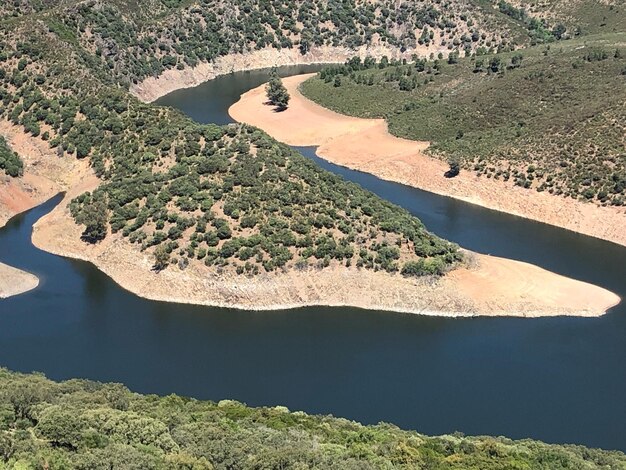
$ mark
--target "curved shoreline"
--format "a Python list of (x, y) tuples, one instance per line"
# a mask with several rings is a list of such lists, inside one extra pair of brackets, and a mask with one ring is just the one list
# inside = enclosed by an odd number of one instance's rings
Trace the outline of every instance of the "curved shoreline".
[[(250, 278), (232, 273), (221, 274), (203, 266), (182, 271), (175, 267), (156, 274), (152, 269), (152, 259), (120, 236), (110, 235), (98, 245), (89, 245), (80, 241), (81, 228), (74, 223), (67, 206), (69, 200), (82, 192), (93, 189), (99, 182), (85, 160), (67, 166), (55, 178), (56, 186), (68, 189), (64, 199), (56, 208), (33, 226), (33, 243), (38, 247), (52, 253), (91, 262), (123, 288), (142, 297), (155, 300), (251, 310), (273, 310), (317, 306), (349, 306), (359, 308), (440, 316), (461, 317), (484, 315), (533, 317), (562, 315), (599, 316), (621, 301), (619, 297), (605, 289), (558, 275), (526, 263), (476, 254), (478, 267), (460, 267), (442, 278), (406, 278), (397, 274), (345, 268), (310, 269), (276, 274), (263, 274)], [(26, 136), (32, 146), (38, 139)]]
[(21, 294), (36, 288), (39, 284), (39, 280), (35, 275), (10, 266), (0, 262), (0, 299), (4, 299), (13, 296)]
[(182, 70), (174, 69), (167, 70), (157, 77), (149, 77), (136, 84), (132, 84), (128, 91), (143, 102), (150, 103), (176, 90), (194, 87), (222, 75), (226, 75), (230, 73), (284, 66), (341, 63), (357, 55), (362, 58), (369, 57), (379, 59), (383, 56), (399, 59), (405, 58), (409, 60), (412, 54), (425, 55), (441, 52), (447, 54), (448, 48), (440, 48), (421, 46), (402, 52), (395, 48), (389, 48), (382, 45), (375, 46), (363, 46), (357, 49), (327, 46), (312, 48), (307, 54), (303, 55), (296, 49), (281, 49), (267, 48), (241, 54), (230, 54), (216, 58), (213, 62), (203, 62), (194, 67), (189, 67)]
[(238, 102), (231, 106), (229, 113), (233, 119), (259, 127), (276, 139), (293, 146), (317, 146), (316, 154), (327, 161), (352, 169), (370, 173), (380, 178), (410, 186), (503, 212), (552, 225), (626, 246), (626, 209), (614, 207), (601, 207), (571, 199), (567, 199), (521, 188), (509, 183), (479, 177), (467, 171), (463, 171), (456, 178), (445, 178), (444, 173), (448, 170), (446, 163), (424, 153), (430, 143), (411, 141), (393, 136), (388, 131), (386, 122), (382, 119), (366, 119), (343, 115), (325, 108), (307, 99), (299, 91), (300, 84), (315, 74), (288, 77), (283, 80), (291, 96), (289, 107), (278, 114), (264, 104), (266, 100), (263, 86), (244, 93)]
[(153, 259), (120, 236), (111, 234), (99, 244), (91, 245), (79, 241), (82, 228), (76, 225), (71, 217), (67, 204), (70, 199), (93, 187), (99, 180), (86, 168), (80, 179), (81, 183), (71, 189), (55, 209), (35, 223), (32, 236), (33, 244), (39, 248), (55, 254), (91, 262), (123, 288), (139, 296), (153, 300), (249, 310), (280, 310), (314, 306), (338, 306), (448, 317), (493, 316), (541, 317), (562, 315), (590, 317), (600, 316), (620, 302), (619, 296), (598, 286), (564, 277), (530, 264), (496, 257), (474, 254), (475, 266), (457, 268), (441, 278), (407, 278), (400, 275), (355, 268), (336, 268), (293, 270), (282, 273), (266, 273), (249, 277), (228, 272), (222, 273), (202, 265), (181, 270), (174, 266), (158, 273), (152, 271)]
[[(72, 184), (71, 175), (78, 164), (74, 158), (65, 156), (60, 157), (43, 141), (27, 135), (22, 128), (4, 119), (0, 119), (0, 133), (8, 142), (12, 149), (18, 153), (24, 162), (24, 175), (15, 179), (0, 174), (0, 228), (4, 227), (8, 220), (18, 214), (26, 211), (44, 202), (54, 195), (64, 190)], [(39, 280), (35, 275), (4, 264), (0, 262), (0, 299), (20, 294), (36, 288), (39, 284)]]
[[(71, 239), (59, 243), (59, 235), (69, 228), (61, 219), (51, 220), (45, 216), (34, 226), (33, 243), (39, 248), (51, 253), (90, 262), (107, 275), (121, 287), (136, 295), (150, 300), (254, 311), (283, 310), (308, 307), (347, 307), (403, 313), (450, 317), (497, 316), (527, 317), (566, 316), (594, 317), (601, 316), (620, 302), (620, 298), (608, 290), (580, 281), (567, 278), (526, 263), (500, 258), (480, 255), (480, 269), (459, 268), (441, 279), (411, 279), (400, 276), (355, 269), (291, 271), (277, 274), (264, 274), (250, 278), (233, 274), (218, 274), (208, 269), (182, 271), (174, 267), (159, 273), (153, 272), (151, 259), (137, 251), (124, 240), (118, 239), (110, 243), (109, 248), (89, 247), (83, 249)], [(511, 285), (498, 276), (507, 272), (515, 282)], [(349, 294), (344, 288), (347, 284), (351, 286)], [(177, 292), (176, 296), (163, 292)], [(50, 229), (59, 222), (56, 229)]]

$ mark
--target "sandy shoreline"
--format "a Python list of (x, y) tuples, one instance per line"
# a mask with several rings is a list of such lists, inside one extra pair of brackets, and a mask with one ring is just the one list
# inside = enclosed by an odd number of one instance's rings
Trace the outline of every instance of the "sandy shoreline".
[(364, 119), (342, 115), (314, 103), (303, 96), (298, 89), (300, 84), (314, 74), (287, 77), (284, 82), (291, 95), (290, 108), (277, 114), (270, 106), (265, 105), (266, 98), (263, 86), (247, 92), (228, 111), (234, 119), (259, 127), (280, 141), (297, 146), (318, 146), (317, 154), (328, 161), (353, 169), (370, 173), (383, 179), (408, 185), (496, 210), (542, 222), (626, 246), (626, 209), (614, 207), (600, 207), (592, 204), (528, 190), (516, 186), (512, 183), (479, 177), (468, 171), (463, 171), (455, 179), (442, 176), (448, 168), (446, 163), (426, 155), (424, 151), (430, 144), (398, 138), (388, 133), (386, 122), (382, 119)]
[(0, 299), (6, 298), (20, 294), (36, 288), (39, 284), (39, 279), (34, 275), (7, 265), (0, 262)]
[[(42, 171), (51, 174), (49, 191), (67, 190), (65, 198), (52, 212), (37, 222), (33, 228), (33, 244), (49, 252), (91, 262), (124, 288), (142, 297), (155, 300), (251, 310), (272, 310), (314, 306), (348, 306), (360, 308), (443, 316), (463, 317), (480, 315), (533, 317), (563, 315), (598, 316), (619, 302), (619, 296), (597, 286), (563, 277), (526, 263), (475, 254), (476, 263), (471, 267), (460, 267), (442, 278), (418, 279), (354, 268), (309, 269), (302, 271), (292, 270), (285, 273), (266, 273), (253, 277), (240, 276), (233, 273), (218, 274), (216, 270), (200, 265), (183, 270), (173, 266), (160, 273), (152, 272), (153, 258), (120, 236), (111, 234), (101, 243), (92, 246), (79, 240), (82, 229), (73, 222), (67, 204), (73, 197), (100, 184), (85, 160), (60, 159), (39, 140), (25, 134), (15, 127), (0, 128), (4, 135), (13, 134), (15, 148), (27, 164), (27, 174)], [(0, 199), (0, 206), (8, 213), (15, 213), (40, 203), (52, 194), (42, 190), (22, 205), (6, 206)], [(11, 197), (18, 189), (7, 187)], [(54, 164), (46, 171), (44, 164)]]
[(314, 306), (347, 306), (368, 309), (453, 317), (484, 316), (511, 316), (532, 317), (570, 315), (591, 317), (601, 315), (620, 301), (618, 296), (597, 286), (560, 276), (530, 264), (484, 255), (474, 255), (476, 267), (462, 267), (441, 278), (417, 279), (357, 268), (339, 268), (292, 270), (285, 273), (264, 273), (250, 278), (232, 273), (218, 274), (216, 269), (194, 264), (185, 270), (172, 266), (158, 274), (152, 270), (153, 258), (119, 236), (109, 235), (101, 244), (89, 245), (79, 241), (81, 228), (74, 224), (67, 207), (67, 201), (98, 181), (93, 177), (84, 176), (81, 185), (72, 189), (61, 204), (35, 224), (33, 231), (33, 244), (49, 252), (91, 262), (125, 289), (142, 297), (154, 300), (250, 310), (275, 310)]

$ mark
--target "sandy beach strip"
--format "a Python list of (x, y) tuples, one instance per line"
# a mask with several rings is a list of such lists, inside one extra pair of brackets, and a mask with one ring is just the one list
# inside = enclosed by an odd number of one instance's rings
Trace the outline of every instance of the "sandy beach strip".
[(32, 274), (25, 272), (2, 263), (0, 263), (0, 299), (2, 299), (17, 295), (31, 290), (37, 287), (39, 283), (39, 279)]
[(615, 207), (602, 207), (576, 200), (520, 188), (512, 183), (479, 177), (469, 171), (463, 171), (456, 178), (445, 178), (444, 174), (448, 168), (446, 163), (424, 153), (430, 143), (412, 141), (396, 137), (390, 134), (384, 119), (366, 119), (346, 116), (327, 109), (305, 98), (299, 91), (299, 85), (315, 74), (305, 74), (286, 78), (283, 81), (291, 96), (289, 107), (284, 111), (276, 113), (272, 106), (267, 106), (264, 85), (247, 92), (228, 111), (235, 120), (259, 127), (278, 140), (294, 146), (318, 146), (317, 155), (329, 161), (353, 169), (370, 173), (383, 179), (408, 185), (496, 210), (542, 222), (626, 246), (626, 209)]

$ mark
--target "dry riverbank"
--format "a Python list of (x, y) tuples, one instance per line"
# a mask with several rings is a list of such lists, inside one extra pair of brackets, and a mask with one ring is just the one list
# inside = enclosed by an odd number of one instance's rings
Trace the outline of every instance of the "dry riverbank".
[(4, 226), (8, 220), (15, 215), (38, 205), (58, 193), (65, 190), (73, 184), (71, 176), (74, 169), (79, 163), (73, 156), (61, 156), (46, 143), (25, 133), (22, 127), (14, 125), (8, 121), (0, 119), (0, 132), (12, 149), (19, 154), (24, 164), (24, 175), (15, 179), (0, 173), (0, 227)]
[(35, 288), (38, 286), (39, 282), (38, 278), (31, 274), (4, 264), (0, 262), (0, 299), (6, 298), (26, 292)]
[[(5, 120), (0, 120), (0, 133), (6, 140), (12, 149), (18, 153), (24, 162), (24, 175), (17, 178), (12, 178), (2, 173), (0, 177), (0, 228), (4, 226), (10, 218), (42, 203), (56, 194), (65, 190), (74, 183), (72, 175), (79, 164), (73, 156), (61, 156), (55, 151), (49, 148), (48, 144), (25, 133), (23, 129)], [(35, 288), (39, 282), (36, 276), (0, 263), (0, 298), (4, 298), (22, 293)]]
[(284, 82), (291, 96), (288, 110), (278, 113), (265, 103), (266, 99), (263, 86), (247, 92), (228, 110), (234, 119), (254, 125), (264, 130), (277, 139), (291, 145), (306, 146), (318, 146), (317, 153), (320, 157), (337, 164), (373, 174), (381, 178), (459, 199), (493, 209), (546, 223), (617, 243), (626, 246), (626, 209), (614, 207), (599, 207), (592, 204), (520, 188), (512, 183), (479, 177), (467, 171), (454, 178), (445, 178), (444, 174), (448, 168), (446, 163), (426, 155), (424, 151), (428, 146), (428, 142), (417, 142), (395, 137), (388, 132), (386, 122), (381, 119), (364, 119), (342, 115), (322, 107), (304, 97), (298, 90), (300, 84), (314, 74), (287, 77)]
[[(68, 201), (77, 195), (95, 188), (99, 183), (85, 160), (78, 161), (68, 157), (59, 158), (42, 142), (12, 127), (2, 128), (27, 164), (27, 175), (37, 170), (42, 178), (49, 173), (50, 191), (67, 190), (66, 197), (53, 211), (35, 224), (33, 231), (33, 243), (46, 251), (91, 262), (123, 287), (140, 296), (157, 300), (257, 310), (292, 308), (313, 305), (345, 306), (433, 315), (453, 316), (496, 315), (525, 316), (577, 315), (582, 316), (598, 316), (620, 301), (617, 296), (602, 288), (563, 277), (525, 263), (474, 254), (471, 267), (461, 267), (441, 278), (415, 279), (387, 273), (341, 267), (263, 274), (253, 277), (240, 276), (233, 273), (220, 273), (201, 264), (194, 264), (183, 271), (174, 265), (159, 273), (153, 272), (153, 257), (118, 235), (109, 234), (103, 242), (91, 246), (79, 240), (83, 228), (75, 224), (69, 212)], [(15, 213), (43, 201), (38, 194), (24, 204), (5, 209), (7, 213)], [(45, 165), (54, 165), (46, 170)]]
[(211, 63), (203, 62), (192, 68), (166, 70), (157, 77), (149, 77), (137, 84), (133, 84), (130, 89), (131, 93), (144, 102), (151, 102), (175, 90), (193, 87), (219, 76), (235, 72), (283, 66), (332, 63), (342, 63), (353, 56), (380, 58), (384, 56), (391, 58), (405, 58), (410, 59), (411, 54), (426, 56), (432, 53), (436, 54), (440, 52), (447, 53), (447, 48), (442, 48), (421, 46), (402, 53), (396, 48), (389, 48), (382, 44), (375, 46), (364, 46), (356, 50), (343, 47), (336, 47), (326, 46), (313, 48), (304, 56), (297, 48), (280, 50), (269, 48), (242, 54), (231, 54), (217, 58)]
[(473, 267), (462, 267), (439, 279), (417, 279), (362, 269), (341, 267), (322, 269), (293, 270), (283, 273), (267, 273), (251, 277), (227, 273), (221, 274), (200, 264), (182, 270), (174, 265), (159, 273), (152, 271), (153, 259), (123, 238), (110, 234), (101, 244), (89, 245), (79, 241), (81, 228), (74, 224), (67, 207), (69, 199), (93, 186), (98, 181), (93, 177), (84, 177), (81, 185), (73, 188), (59, 206), (35, 225), (32, 239), (36, 246), (52, 253), (90, 261), (124, 288), (142, 297), (156, 300), (255, 310), (286, 309), (313, 305), (344, 306), (432, 315), (451, 316), (499, 315), (535, 317), (561, 315), (598, 316), (619, 302), (619, 297), (602, 288), (560, 276), (529, 264), (483, 255), (474, 255)]

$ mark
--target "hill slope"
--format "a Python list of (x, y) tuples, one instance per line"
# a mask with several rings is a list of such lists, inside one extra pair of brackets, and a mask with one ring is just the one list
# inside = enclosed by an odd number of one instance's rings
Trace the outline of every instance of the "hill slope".
[(622, 34), (567, 41), (552, 47), (541, 46), (511, 53), (417, 62), (409, 65), (361, 63), (326, 69), (319, 77), (304, 84), (302, 93), (323, 105), (342, 113), (367, 117), (386, 117), (392, 134), (409, 139), (432, 142), (430, 153), (444, 159), (458, 160), (462, 167), (480, 176), (514, 182), (522, 187), (606, 205), (626, 205), (626, 37)]
[(579, 470), (606, 469), (617, 470), (626, 468), (626, 456), (620, 452), (610, 452), (575, 446), (548, 445), (532, 440), (513, 441), (505, 438), (471, 437), (456, 435), (430, 437), (384, 424), (368, 426), (328, 416), (313, 416), (300, 412), (293, 413), (283, 408), (251, 408), (233, 401), (212, 402), (195, 400), (172, 395), (165, 397), (134, 394), (119, 384), (104, 384), (82, 380), (71, 380), (60, 383), (53, 382), (40, 375), (21, 375), (0, 369), (0, 468), (101, 469), (304, 469), (313, 468), (336, 469), (381, 469), (385, 468), (474, 469), (489, 470), (518, 468), (559, 470), (575, 468)]

